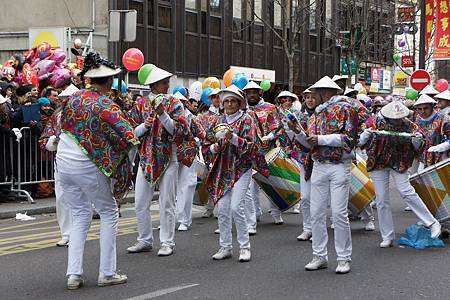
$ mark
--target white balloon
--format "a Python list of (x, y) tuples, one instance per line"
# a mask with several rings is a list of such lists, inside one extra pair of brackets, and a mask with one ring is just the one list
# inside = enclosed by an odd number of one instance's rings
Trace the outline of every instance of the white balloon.
[(190, 86), (189, 92), (190, 98), (196, 99), (197, 101), (201, 101), (200, 100), (202, 93), (202, 83), (199, 81), (194, 81)]

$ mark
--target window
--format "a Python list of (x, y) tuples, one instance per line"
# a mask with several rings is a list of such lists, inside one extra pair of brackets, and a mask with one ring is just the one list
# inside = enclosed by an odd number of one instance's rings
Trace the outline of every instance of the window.
[(253, 26), (254, 30), (254, 42), (258, 44), (264, 44), (264, 26), (254, 24), (256, 25)]
[(243, 26), (241, 21), (237, 19), (234, 19), (233, 22), (233, 39), (238, 40), (243, 40)]
[(143, 7), (143, 3), (144, 2), (140, 1), (133, 0), (129, 2), (129, 9), (132, 10), (136, 10), (137, 12), (137, 24), (143, 24), (143, 14), (144, 10)]
[(316, 29), (316, 0), (310, 0), (309, 11), (309, 25), (310, 31), (315, 31)]
[[(282, 40), (276, 35), (274, 35), (274, 45), (280, 47), (282, 46)], [(283, 35), (282, 29), (275, 29), (278, 34), (278, 35), (282, 37)]]
[(210, 13), (211, 15), (220, 16), (221, 14), (221, 5), (220, 0), (210, 0)]
[(148, 3), (148, 13), (147, 11), (148, 19), (148, 25), (150, 26), (154, 26), (154, 2), (153, 0), (149, 0)]
[(221, 19), (222, 18), (218, 17), (211, 16), (210, 19), (210, 33), (213, 37), (214, 36), (220, 37), (221, 35)]
[(311, 35), (309, 36), (310, 42), (310, 51), (313, 52), (317, 52), (317, 36), (313, 35)]
[(242, 17), (242, 1), (240, 0), (233, 0), (233, 18), (241, 19)]
[(280, 1), (275, 1), (274, 4), (274, 26), (277, 27), (282, 27), (282, 11), (281, 4), (278, 2)]
[(187, 9), (196, 10), (196, 0), (185, 0), (185, 8)]
[(158, 8), (159, 26), (159, 27), (164, 28), (171, 29), (171, 8), (169, 7), (160, 5)]
[(186, 14), (186, 31), (189, 32), (196, 33), (198, 32), (197, 25), (197, 12), (188, 11), (187, 9)]

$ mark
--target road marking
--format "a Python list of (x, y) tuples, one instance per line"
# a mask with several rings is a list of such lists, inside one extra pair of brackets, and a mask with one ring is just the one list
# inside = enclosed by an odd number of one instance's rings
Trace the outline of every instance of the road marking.
[(55, 219), (51, 219), (53, 220), (49, 220), (38, 222), (33, 222), (25, 224), (17, 225), (6, 227), (2, 227), (1, 226), (0, 231), (9, 230), (7, 229), (21, 228), (29, 226), (32, 226), (42, 224), (48, 223), (55, 222)]
[(164, 289), (159, 290), (131, 298), (127, 298), (126, 300), (145, 300), (154, 298), (168, 294), (173, 293), (178, 291), (200, 285), (198, 284), (184, 284), (186, 285), (182, 285)]

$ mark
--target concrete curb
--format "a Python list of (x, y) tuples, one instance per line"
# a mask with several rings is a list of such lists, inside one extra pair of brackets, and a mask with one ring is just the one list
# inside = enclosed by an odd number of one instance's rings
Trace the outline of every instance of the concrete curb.
[[(0, 212), (0, 219), (4, 219), (15, 218), (17, 212), (27, 212), (27, 215), (36, 215), (45, 214), (56, 213), (56, 207), (53, 200), (52, 204), (44, 207), (32, 207), (37, 204), (24, 204), (22, 208), (22, 206), (16, 208), (9, 211)], [(123, 204), (130, 203), (134, 203), (134, 192), (130, 192), (121, 202)], [(155, 192), (153, 197), (153, 201), (158, 199), (159, 195), (159, 192)]]

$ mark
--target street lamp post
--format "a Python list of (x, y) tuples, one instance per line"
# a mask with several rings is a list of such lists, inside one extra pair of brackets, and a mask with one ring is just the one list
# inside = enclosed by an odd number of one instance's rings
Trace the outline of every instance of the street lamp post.
[(419, 69), (425, 69), (425, 58), (426, 38), (426, 0), (420, 0), (420, 8), (421, 12), (420, 19), (420, 34), (419, 53)]

